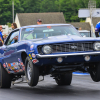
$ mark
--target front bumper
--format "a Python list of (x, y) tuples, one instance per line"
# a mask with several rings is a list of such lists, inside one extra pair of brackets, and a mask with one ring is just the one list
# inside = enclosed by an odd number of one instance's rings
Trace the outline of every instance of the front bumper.
[(74, 53), (62, 54), (55, 54), (51, 55), (53, 54), (49, 55), (51, 54), (47, 55), (44, 55), (36, 54), (37, 58), (47, 58), (60, 57), (64, 57), (71, 56), (75, 56), (84, 55), (82, 56), (87, 55), (100, 55), (100, 51), (97, 51), (93, 52), (88, 52), (78, 53)]
[[(36, 58), (38, 61), (38, 63), (34, 63), (39, 66), (50, 65), (64, 65), (68, 64), (81, 63), (79, 64), (84, 63), (82, 64), (89, 63), (87, 64), (92, 63), (100, 62), (100, 51), (96, 51), (94, 52), (77, 52), (76, 54), (76, 52), (65, 54), (67, 53), (61, 54), (53, 54), (49, 55), (51, 54), (47, 55), (44, 55), (36, 54)], [(87, 55), (90, 56), (90, 60), (88, 61), (85, 60), (85, 56)], [(60, 64), (57, 60), (60, 56), (63, 60)]]

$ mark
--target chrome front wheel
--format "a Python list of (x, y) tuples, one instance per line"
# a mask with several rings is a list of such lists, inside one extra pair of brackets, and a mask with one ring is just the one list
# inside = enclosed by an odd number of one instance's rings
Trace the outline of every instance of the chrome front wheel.
[(31, 68), (29, 64), (29, 61), (27, 64), (27, 73), (28, 79), (30, 82), (31, 78)]
[(39, 71), (38, 67), (33, 64), (32, 60), (28, 57), (27, 57), (25, 61), (25, 73), (27, 81), (29, 86), (36, 86), (38, 82), (39, 78)]

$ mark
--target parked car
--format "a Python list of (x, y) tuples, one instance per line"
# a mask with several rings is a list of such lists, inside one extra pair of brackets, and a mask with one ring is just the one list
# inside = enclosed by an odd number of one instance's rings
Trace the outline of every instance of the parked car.
[(16, 81), (17, 80), (23, 75), (25, 75), (29, 86), (35, 86), (38, 84), (39, 76), (44, 76), (50, 74), (55, 80), (58, 85), (70, 85), (72, 80), (72, 72), (76, 71), (89, 72), (93, 81), (97, 82), (100, 81), (100, 39), (96, 38), (83, 38), (73, 26), (69, 24), (44, 24), (42, 25), (37, 25), (25, 26), (18, 29), (13, 30), (8, 36), (4, 44), (0, 49), (0, 88), (10, 88), (11, 84), (12, 81)]
[(86, 30), (78, 30), (78, 31), (81, 35), (83, 37), (91, 37), (91, 35), (90, 31)]

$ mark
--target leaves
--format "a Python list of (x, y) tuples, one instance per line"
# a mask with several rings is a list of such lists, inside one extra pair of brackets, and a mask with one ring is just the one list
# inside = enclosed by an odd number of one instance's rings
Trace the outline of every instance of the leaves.
[[(78, 10), (81, 8), (88, 8), (88, 4), (89, 0), (13, 0), (14, 2), (14, 15), (16, 15), (16, 13), (32, 13), (47, 12), (63, 12), (66, 22), (77, 22), (83, 20), (83, 19), (78, 18)], [(0, 0), (0, 24), (7, 24), (7, 22), (8, 22), (12, 23), (12, 0)], [(96, 0), (97, 7), (100, 7), (100, 0)]]

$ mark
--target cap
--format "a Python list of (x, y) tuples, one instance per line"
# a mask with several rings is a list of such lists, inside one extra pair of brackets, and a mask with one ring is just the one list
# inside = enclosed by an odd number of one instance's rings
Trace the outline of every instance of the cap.
[(37, 22), (42, 22), (42, 20), (40, 19), (38, 19)]

